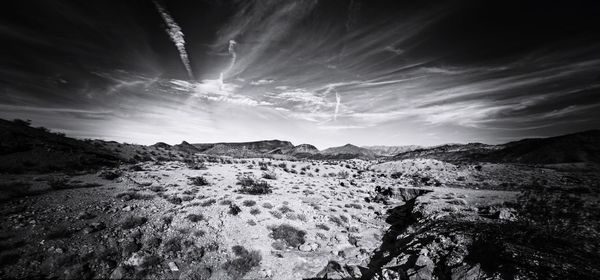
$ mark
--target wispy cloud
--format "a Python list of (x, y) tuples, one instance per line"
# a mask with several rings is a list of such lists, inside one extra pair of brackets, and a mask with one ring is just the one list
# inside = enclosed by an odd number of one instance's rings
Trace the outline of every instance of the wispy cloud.
[(175, 45), (180, 55), (181, 60), (190, 78), (193, 79), (193, 75), (185, 45), (184, 33), (180, 27), (170, 15), (157, 1), (153, 1), (158, 11), (167, 25), (167, 33)]

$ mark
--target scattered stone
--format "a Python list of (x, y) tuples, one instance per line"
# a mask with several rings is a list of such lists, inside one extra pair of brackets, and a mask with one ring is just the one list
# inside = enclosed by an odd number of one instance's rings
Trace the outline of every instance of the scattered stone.
[(177, 265), (176, 266), (175, 262), (169, 262), (168, 265), (170, 269), (170, 270), (174, 272), (179, 271), (179, 269)]

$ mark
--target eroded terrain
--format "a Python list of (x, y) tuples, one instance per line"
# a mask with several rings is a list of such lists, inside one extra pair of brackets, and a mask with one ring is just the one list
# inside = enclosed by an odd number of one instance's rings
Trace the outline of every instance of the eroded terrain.
[[(496, 164), (457, 165), (430, 159), (415, 159), (385, 162), (359, 160), (331, 161), (308, 160), (242, 159), (197, 156), (193, 161), (152, 161), (89, 173), (74, 174), (14, 175), (3, 177), (4, 193), (13, 188), (26, 188), (21, 197), (5, 200), (0, 207), (2, 230), (2, 277), (112, 278), (249, 279), (301, 279), (306, 278), (355, 279), (454, 279), (506, 278), (536, 279), (545, 269), (548, 277), (577, 274), (583, 278), (598, 276), (598, 269), (594, 265), (596, 247), (583, 248), (565, 262), (537, 247), (528, 247), (520, 235), (526, 232), (502, 232), (520, 225), (519, 201), (525, 186), (543, 184), (545, 188), (560, 188), (585, 199), (589, 207), (597, 206), (597, 189), (592, 188), (596, 172), (582, 172), (573, 177), (571, 168), (553, 168)], [(548, 250), (564, 250), (559, 246)], [(590, 231), (598, 225), (591, 223)]]

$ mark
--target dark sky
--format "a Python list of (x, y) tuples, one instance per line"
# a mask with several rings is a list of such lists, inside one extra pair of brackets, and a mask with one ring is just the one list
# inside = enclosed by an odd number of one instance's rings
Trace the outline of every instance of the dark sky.
[(147, 144), (161, 141), (176, 143), (185, 140), (191, 142), (240, 141), (279, 138), (297, 143), (312, 143), (321, 148), (348, 143), (363, 145), (438, 144), (452, 142), (475, 142), (498, 143), (526, 137), (551, 136), (600, 127), (600, 4), (589, 1), (228, 1), (15, 1), (4, 3), (0, 13), (0, 117), (31, 119), (34, 123), (78, 137), (99, 138)]

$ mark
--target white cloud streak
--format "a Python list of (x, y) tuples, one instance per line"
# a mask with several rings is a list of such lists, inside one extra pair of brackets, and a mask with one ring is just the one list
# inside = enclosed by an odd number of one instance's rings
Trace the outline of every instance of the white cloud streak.
[(180, 27), (169, 14), (158, 2), (154, 1), (154, 3), (159, 13), (160, 13), (168, 28), (166, 30), (167, 34), (168, 34), (175, 45), (180, 55), (181, 60), (190, 78), (190, 79), (194, 79), (187, 52), (185, 48), (185, 42), (184, 35)]

